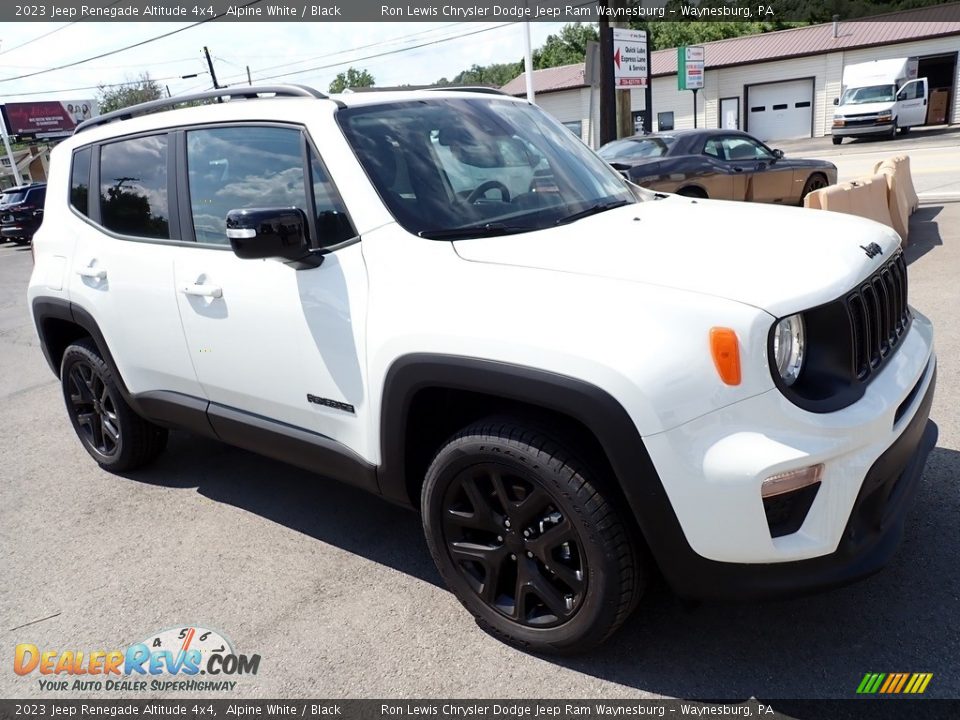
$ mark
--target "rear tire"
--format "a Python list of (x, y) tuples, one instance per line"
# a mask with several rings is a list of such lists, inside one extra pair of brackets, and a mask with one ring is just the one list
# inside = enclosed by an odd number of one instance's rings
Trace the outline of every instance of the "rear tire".
[(428, 546), (440, 573), (459, 601), (472, 613), (481, 628), (503, 641), (537, 652), (579, 653), (603, 642), (624, 622), (641, 596), (645, 582), (638, 550), (616, 504), (616, 496), (602, 489), (601, 476), (547, 433), (511, 419), (487, 418), (460, 431), (441, 448), (430, 465), (421, 494), (423, 524)]
[(63, 395), (72, 424), (84, 448), (101, 467), (112, 472), (126, 472), (145, 466), (154, 460), (165, 448), (168, 436), (168, 431), (138, 416), (124, 399), (111, 369), (104, 361), (95, 343), (89, 338), (83, 338), (68, 346), (63, 355), (60, 374)]
[(827, 187), (827, 179), (822, 173), (813, 173), (805, 183), (800, 200), (801, 206), (806, 196), (811, 192)]

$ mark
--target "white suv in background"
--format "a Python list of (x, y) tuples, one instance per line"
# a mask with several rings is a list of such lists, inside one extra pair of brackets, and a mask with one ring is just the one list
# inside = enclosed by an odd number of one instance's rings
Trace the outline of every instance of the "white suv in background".
[[(510, 642), (539, 651), (573, 652), (602, 642), (626, 619), (656, 568), (682, 597), (777, 596), (850, 582), (878, 570), (892, 554), (937, 428), (928, 418), (937, 373), (931, 323), (907, 304), (907, 270), (896, 234), (879, 224), (842, 214), (691, 199), (649, 192), (630, 185), (551, 117), (525, 101), (474, 90), (361, 93), (329, 98), (302, 86), (229, 89), (140, 105), (88, 121), (53, 151), (45, 220), (37, 233), (29, 302), (46, 358), (62, 382), (67, 411), (84, 448), (108, 471), (128, 472), (153, 460), (164, 448), (168, 428), (184, 429), (274, 457), (421, 510), (427, 542), (444, 580), (483, 627)], [(208, 104), (172, 110), (174, 103), (198, 100)]]

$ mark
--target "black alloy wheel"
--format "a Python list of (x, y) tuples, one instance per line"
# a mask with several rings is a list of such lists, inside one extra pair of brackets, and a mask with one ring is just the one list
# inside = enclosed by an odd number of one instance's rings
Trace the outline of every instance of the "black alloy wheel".
[(89, 362), (80, 360), (74, 363), (70, 369), (67, 379), (69, 390), (69, 410), (78, 430), (81, 440), (86, 446), (105, 458), (113, 457), (119, 450), (121, 443), (121, 430), (115, 400), (106, 384)]
[(128, 403), (112, 369), (105, 361), (95, 342), (89, 337), (77, 340), (66, 348), (63, 355), (60, 374), (63, 396), (72, 425), (85, 450), (105, 469), (115, 472), (123, 472), (136, 469), (152, 462), (165, 448), (168, 436), (167, 430), (139, 416)]
[(428, 547), (443, 579), (481, 628), (500, 639), (532, 651), (565, 654), (582, 652), (603, 642), (624, 622), (641, 597), (647, 579), (640, 535), (623, 518), (630, 511), (614, 488), (615, 480), (597, 469), (603, 462), (582, 445), (583, 438), (542, 420), (490, 417), (463, 428), (439, 448), (428, 468), (421, 492), (422, 519)]
[(450, 483), (444, 500), (443, 529), (445, 546), (451, 561), (471, 588), (483, 602), (514, 622), (531, 627), (549, 627), (558, 625), (573, 616), (582, 604), (587, 588), (587, 565), (580, 538), (572, 524), (536, 479), (523, 476), (505, 465), (481, 463), (464, 468)]

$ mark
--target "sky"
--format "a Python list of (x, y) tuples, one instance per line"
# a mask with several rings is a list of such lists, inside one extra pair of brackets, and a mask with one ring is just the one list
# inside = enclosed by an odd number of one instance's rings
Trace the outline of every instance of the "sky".
[[(326, 91), (336, 74), (352, 66), (369, 70), (378, 85), (427, 84), (444, 77), (450, 78), (473, 65), (522, 60), (524, 24), (495, 22), (398, 23), (346, 23), (210, 22), (130, 50), (73, 67), (19, 80), (8, 79), (93, 56), (191, 25), (187, 23), (49, 22), (45, 23), (0, 23), (0, 103), (35, 100), (71, 100), (96, 98), (98, 84), (125, 82), (146, 71), (174, 95), (212, 88), (203, 53), (204, 44), (209, 48), (220, 85), (245, 83), (248, 64), (254, 81), (302, 83)], [(540, 46), (549, 34), (558, 32), (563, 23), (530, 22), (532, 47)], [(299, 70), (309, 71), (267, 80), (270, 76)], [(381, 57), (368, 56), (400, 49), (405, 50)], [(181, 78), (194, 73), (205, 73), (193, 78)], [(433, 42), (421, 48), (404, 49)]]

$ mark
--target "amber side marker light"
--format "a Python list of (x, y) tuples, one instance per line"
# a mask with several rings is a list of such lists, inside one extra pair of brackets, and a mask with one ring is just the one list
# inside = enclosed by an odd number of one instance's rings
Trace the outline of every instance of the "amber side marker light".
[(763, 481), (761, 489), (761, 495), (765, 499), (789, 493), (821, 482), (824, 465), (821, 463), (792, 471), (770, 476)]
[(719, 376), (724, 383), (730, 385), (739, 385), (741, 381), (741, 372), (739, 348), (737, 336), (733, 328), (715, 327), (710, 330), (710, 343), (713, 360)]

